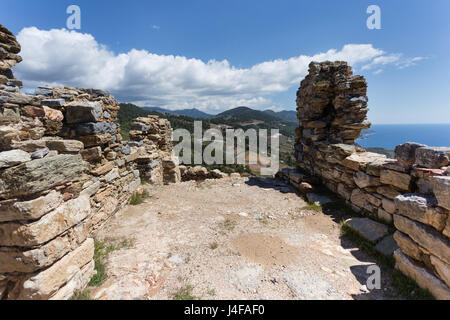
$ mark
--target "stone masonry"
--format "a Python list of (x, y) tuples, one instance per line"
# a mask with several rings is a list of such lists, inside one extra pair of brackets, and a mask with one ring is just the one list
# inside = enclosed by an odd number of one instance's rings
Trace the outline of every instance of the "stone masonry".
[(119, 108), (118, 102), (106, 91), (95, 89), (43, 86), (38, 88), (32, 97), (21, 92), (22, 83), (14, 77), (11, 68), (21, 61), (20, 46), (10, 32), (0, 24), (0, 299), (42, 300), (47, 299), (69, 299), (76, 290), (84, 289), (94, 272), (94, 247), (93, 234), (102, 224), (128, 202), (131, 195), (140, 188), (142, 176), (154, 183), (178, 182), (180, 178), (177, 162), (171, 157), (172, 150), (170, 122), (156, 117), (138, 118), (133, 125), (132, 139), (128, 143), (122, 140), (117, 119)]
[(435, 148), (415, 143), (406, 143), (397, 147), (395, 151), (395, 159), (388, 159), (384, 155), (368, 152), (354, 144), (362, 130), (371, 127), (366, 120), (368, 99), (366, 95), (367, 85), (363, 76), (354, 76), (350, 67), (344, 62), (310, 63), (309, 75), (302, 81), (297, 98), (299, 125), (295, 150), (295, 154), (299, 171), (285, 171), (284, 176), (296, 187), (303, 191), (314, 178), (324, 184), (328, 189), (342, 197), (356, 211), (368, 217), (377, 217), (389, 224), (393, 224), (397, 230), (394, 237), (400, 248), (394, 254), (398, 269), (416, 281), (420, 286), (429, 290), (438, 299), (450, 299), (450, 148)]

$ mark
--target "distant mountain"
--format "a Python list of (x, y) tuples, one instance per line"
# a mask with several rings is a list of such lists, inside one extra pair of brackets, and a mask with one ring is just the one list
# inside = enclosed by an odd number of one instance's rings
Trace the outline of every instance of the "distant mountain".
[(271, 110), (265, 110), (267, 111), (263, 111), (266, 113), (276, 117), (283, 121), (288, 122), (286, 123), (298, 124), (297, 113), (296, 111), (285, 111), (275, 112)]
[(212, 117), (212, 115), (206, 113), (194, 108), (192, 109), (174, 110), (170, 110), (157, 107), (145, 107), (141, 109), (143, 109), (147, 111), (160, 112), (158, 113), (164, 114), (168, 114), (185, 116), (198, 119), (207, 119)]
[(246, 107), (239, 107), (223, 112), (211, 118), (215, 121), (224, 121), (228, 123), (240, 123), (252, 121), (261, 121), (270, 123), (271, 122), (278, 122), (281, 120), (277, 116), (264, 112), (256, 110)]

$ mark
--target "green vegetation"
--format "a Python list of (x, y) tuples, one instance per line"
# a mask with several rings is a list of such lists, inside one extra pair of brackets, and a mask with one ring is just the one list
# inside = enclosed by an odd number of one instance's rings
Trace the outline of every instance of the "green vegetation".
[(74, 294), (71, 298), (70, 300), (78, 300), (82, 301), (89, 300), (93, 300), (92, 296), (91, 298), (91, 292), (87, 289), (83, 291), (78, 290), (74, 292)]
[(303, 210), (307, 210), (311, 211), (320, 212), (323, 210), (322, 206), (314, 203), (311, 203), (301, 209)]
[(140, 193), (139, 192), (135, 192), (131, 197), (130, 201), (130, 205), (134, 205), (133, 206), (142, 204), (145, 200), (149, 198), (150, 196), (147, 190), (145, 190)]
[(96, 274), (90, 279), (89, 286), (95, 287), (100, 286), (107, 278), (105, 261), (110, 253), (112, 252), (131, 247), (134, 244), (129, 240), (125, 240), (118, 242), (115, 241), (109, 244), (107, 244), (98, 240), (95, 240), (94, 255), (95, 268)]
[(197, 298), (192, 295), (193, 287), (194, 286), (188, 285), (184, 286), (186, 287), (181, 288), (176, 292), (173, 295), (173, 299), (176, 300), (196, 300)]
[(237, 224), (237, 222), (230, 219), (226, 219), (222, 224), (223, 228), (227, 230), (228, 231), (233, 231), (235, 228)]
[(211, 242), (209, 246), (211, 250), (213, 250), (217, 249), (219, 245), (218, 244), (217, 242), (213, 242), (212, 244)]

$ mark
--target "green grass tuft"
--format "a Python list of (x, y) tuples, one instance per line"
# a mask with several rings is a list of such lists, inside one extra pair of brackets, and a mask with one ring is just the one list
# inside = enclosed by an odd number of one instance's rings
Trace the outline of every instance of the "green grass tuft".
[(134, 205), (133, 206), (142, 204), (145, 200), (149, 198), (150, 196), (147, 190), (145, 190), (141, 192), (142, 193), (137, 192), (133, 194), (130, 200), (130, 205)]
[(89, 300), (93, 300), (92, 296), (91, 298), (91, 293), (89, 290), (79, 291), (81, 290), (77, 290), (73, 293), (75, 294), (69, 299), (72, 300), (78, 300), (82, 301)]
[(190, 285), (186, 285), (185, 287), (181, 288), (176, 292), (173, 295), (173, 299), (176, 300), (196, 300), (197, 298), (192, 295), (193, 287)]

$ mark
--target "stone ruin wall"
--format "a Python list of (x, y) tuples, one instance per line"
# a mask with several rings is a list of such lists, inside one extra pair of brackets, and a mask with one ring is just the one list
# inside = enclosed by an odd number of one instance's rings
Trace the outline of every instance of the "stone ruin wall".
[(363, 77), (352, 75), (352, 69), (344, 62), (310, 63), (309, 75), (302, 81), (297, 100), (299, 125), (295, 150), (299, 172), (290, 173), (290, 182), (301, 189), (301, 184), (304, 174), (318, 178), (328, 189), (342, 197), (356, 211), (369, 217), (375, 217), (395, 226), (396, 230), (394, 237), (400, 249), (395, 251), (396, 267), (440, 299), (450, 299), (450, 148), (435, 148), (415, 143), (406, 143), (397, 147), (395, 151), (395, 159), (389, 159), (384, 155), (367, 152), (353, 143), (360, 135), (362, 130), (370, 127), (370, 123), (366, 122), (366, 115), (368, 111), (367, 84)]
[(0, 299), (69, 299), (76, 290), (84, 289), (94, 272), (94, 247), (93, 234), (107, 219), (128, 203), (131, 195), (140, 188), (142, 177), (155, 184), (181, 181), (177, 163), (172, 156), (172, 131), (169, 121), (154, 116), (136, 119), (133, 123), (129, 143), (122, 140), (117, 119), (119, 108), (118, 103), (107, 91), (64, 87), (40, 87), (32, 97), (21, 92), (22, 82), (14, 77), (11, 67), (22, 61), (19, 55), (20, 46), (11, 32), (0, 25)]

